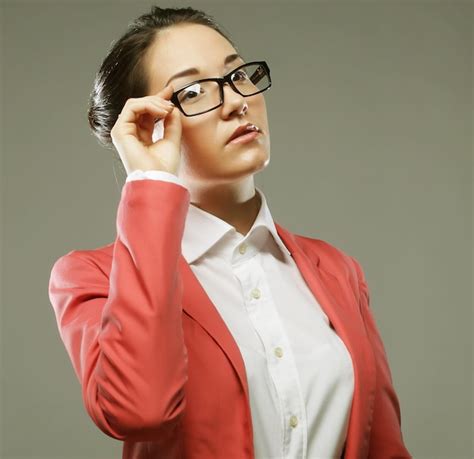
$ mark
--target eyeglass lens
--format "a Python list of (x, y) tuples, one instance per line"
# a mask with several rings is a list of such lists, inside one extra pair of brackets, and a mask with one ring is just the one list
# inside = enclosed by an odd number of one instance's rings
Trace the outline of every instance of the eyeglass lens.
[[(178, 94), (178, 99), (182, 108), (187, 115), (193, 115), (208, 111), (220, 105), (220, 93), (219, 84), (215, 81), (206, 81), (193, 84), (187, 87)], [(270, 82), (268, 74), (264, 66), (260, 64), (250, 64), (239, 69), (232, 74), (232, 81), (237, 88), (245, 97), (259, 92), (265, 89), (269, 86)]]

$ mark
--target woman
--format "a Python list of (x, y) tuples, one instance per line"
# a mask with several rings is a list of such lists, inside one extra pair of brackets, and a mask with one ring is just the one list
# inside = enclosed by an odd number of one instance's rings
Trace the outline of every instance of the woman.
[(90, 417), (105, 434), (124, 442), (123, 459), (180, 458), (407, 458), (411, 457), (403, 443), (399, 403), (394, 390), (385, 350), (369, 307), (369, 291), (359, 262), (327, 242), (294, 234), (273, 222), (263, 191), (254, 186), (254, 176), (270, 162), (270, 141), (264, 93), (271, 86), (270, 69), (265, 61), (244, 61), (234, 44), (209, 16), (191, 8), (176, 9), (152, 7), (151, 12), (138, 18), (108, 54), (96, 78), (89, 114), (91, 128), (102, 144), (115, 147), (128, 174), (118, 207), (116, 241), (94, 250), (73, 250), (57, 260), (52, 270), (49, 291), (61, 335), (82, 388), (84, 404)]

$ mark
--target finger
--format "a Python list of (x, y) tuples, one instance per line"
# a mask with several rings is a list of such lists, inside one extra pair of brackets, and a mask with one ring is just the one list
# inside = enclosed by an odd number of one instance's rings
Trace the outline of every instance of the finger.
[(158, 92), (154, 95), (163, 96), (164, 94), (169, 95), (167, 94), (171, 95), (174, 91), (174, 89), (171, 83), (168, 84), (168, 85), (163, 88)]
[(120, 124), (137, 123), (140, 117), (144, 114), (149, 114), (156, 118), (161, 118), (166, 116), (170, 112), (171, 108), (164, 106), (160, 106), (155, 102), (147, 98), (141, 98), (139, 99), (128, 99), (122, 111), (119, 116), (120, 120)]
[(158, 92), (144, 97), (152, 98), (154, 100), (159, 100), (160, 102), (169, 103), (173, 103), (169, 99), (174, 92), (174, 90), (171, 84), (170, 84)]
[(164, 120), (164, 131), (163, 138), (172, 141), (174, 144), (179, 145), (181, 141), (182, 130), (181, 115), (180, 111), (175, 107), (170, 113)]
[(172, 85), (170, 83), (158, 92), (150, 96), (151, 98), (160, 100), (161, 102), (168, 103), (172, 103), (169, 99), (172, 95), (174, 93), (174, 89)]

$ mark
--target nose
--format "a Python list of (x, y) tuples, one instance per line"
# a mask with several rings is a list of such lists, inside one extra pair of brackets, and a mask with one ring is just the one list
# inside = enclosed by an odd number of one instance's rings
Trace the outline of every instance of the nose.
[(229, 83), (225, 82), (223, 88), (223, 95), (224, 99), (222, 107), (222, 117), (228, 118), (229, 116), (241, 113), (246, 101), (245, 100), (246, 98), (237, 92), (231, 87)]

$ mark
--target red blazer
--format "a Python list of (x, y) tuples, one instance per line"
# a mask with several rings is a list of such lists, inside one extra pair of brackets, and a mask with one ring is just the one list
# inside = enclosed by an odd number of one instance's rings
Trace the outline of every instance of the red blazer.
[[(222, 318), (181, 254), (181, 243), (190, 197), (188, 190), (174, 183), (154, 180), (125, 182), (117, 212), (117, 234), (114, 243), (92, 250), (74, 250), (60, 257), (52, 268), (49, 286), (49, 296), (55, 313), (60, 334), (82, 388), (83, 405), (94, 423), (107, 435), (124, 442), (122, 459), (221, 459), (254, 459), (252, 424), (244, 363), (236, 343)], [(355, 375), (355, 386), (344, 455), (345, 459), (412, 458), (403, 443), (399, 402), (394, 389), (386, 353), (369, 305), (369, 290), (359, 262), (323, 240), (296, 235), (276, 224), (279, 235), (289, 250), (308, 285), (351, 354)]]

